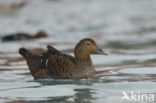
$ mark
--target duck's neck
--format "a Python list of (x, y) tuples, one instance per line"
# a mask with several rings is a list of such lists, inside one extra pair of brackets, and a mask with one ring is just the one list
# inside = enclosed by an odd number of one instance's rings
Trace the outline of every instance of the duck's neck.
[(92, 61), (90, 57), (89, 53), (82, 49), (79, 43), (78, 43), (75, 48), (74, 51), (75, 58), (81, 63), (86, 64), (92, 65)]
[(86, 63), (90, 65), (92, 65), (92, 61), (90, 56), (89, 55), (85, 55), (82, 53), (78, 53), (80, 54), (75, 54), (75, 58), (80, 62), (82, 63)]

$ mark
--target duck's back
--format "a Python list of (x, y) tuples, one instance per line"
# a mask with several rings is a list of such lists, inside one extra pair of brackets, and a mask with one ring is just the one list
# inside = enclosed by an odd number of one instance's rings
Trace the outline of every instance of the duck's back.
[[(62, 53), (53, 47), (49, 46), (47, 47), (50, 55), (47, 55), (46, 57), (47, 52), (44, 56), (43, 54), (44, 61), (43, 59), (44, 63), (43, 64), (47, 71), (49, 76), (52, 78), (59, 79), (76, 79), (85, 78), (89, 78), (93, 76), (95, 71), (93, 66), (92, 63), (91, 63), (87, 60), (82, 61), (72, 56), (65, 54)], [(90, 61), (90, 58), (89, 59)]]
[(52, 78), (63, 78), (63, 79), (67, 78), (71, 78), (72, 73), (74, 70), (75, 68), (76, 70), (77, 63), (76, 59), (73, 57), (72, 56), (60, 53), (61, 54), (54, 54), (49, 56), (49, 58), (47, 58), (45, 65), (47, 70), (49, 74)]
[(69, 55), (63, 54), (53, 54), (55, 55), (50, 55), (50, 56), (46, 61), (46, 63), (45, 68), (46, 68), (48, 73), (51, 78), (60, 79), (74, 79), (89, 78), (93, 76), (95, 72), (95, 70), (93, 66), (93, 65), (88, 64), (88, 62), (82, 62), (73, 57)]

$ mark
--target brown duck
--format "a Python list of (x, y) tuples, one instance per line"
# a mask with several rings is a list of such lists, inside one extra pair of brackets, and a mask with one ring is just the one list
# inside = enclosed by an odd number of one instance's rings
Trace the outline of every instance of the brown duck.
[(27, 40), (35, 39), (39, 38), (43, 38), (48, 36), (44, 31), (40, 31), (38, 32), (34, 35), (32, 35), (28, 33), (24, 33), (20, 32), (22, 33), (17, 33), (4, 36), (3, 38), (2, 36), (2, 41), (14, 41)]
[(46, 47), (48, 48), (47, 52), (40, 54), (34, 54), (24, 48), (20, 48), (19, 51), (19, 52), (26, 60), (31, 73), (34, 78), (35, 79), (46, 78), (65, 79), (75, 79), (90, 78), (94, 76), (95, 72), (94, 65), (93, 67), (92, 61), (90, 57), (91, 54), (101, 54), (106, 55), (108, 54), (101, 49), (99, 48), (98, 47), (94, 40), (90, 39), (91, 38), (87, 38), (82, 40), (76, 45), (76, 46), (74, 50), (74, 57), (66, 54), (61, 53), (61, 52), (54, 48), (50, 46)]

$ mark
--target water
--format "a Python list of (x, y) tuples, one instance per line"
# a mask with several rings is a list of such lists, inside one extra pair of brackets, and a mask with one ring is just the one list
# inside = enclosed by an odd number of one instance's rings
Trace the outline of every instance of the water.
[[(35, 33), (40, 30), (44, 30), (48, 33), (50, 37), (36, 40), (9, 42), (0, 42), (0, 103), (72, 103), (130, 103), (130, 101), (121, 101), (124, 91), (129, 94), (133, 91), (135, 92), (148, 93), (156, 93), (156, 70), (155, 66), (156, 48), (156, 13), (155, 15), (156, 7), (156, 0), (77, 0), (76, 1), (70, 0), (34, 0), (32, 1), (27, 1), (27, 4), (23, 8), (7, 12), (6, 11), (0, 14), (0, 36), (14, 32), (24, 32)], [(21, 47), (25, 47), (37, 51), (40, 49), (46, 49), (46, 45), (49, 44), (66, 53), (73, 55), (72, 51), (76, 43), (81, 39), (87, 37), (91, 37), (102, 47), (111, 53), (109, 56), (103, 56), (95, 55), (91, 56), (96, 69), (98, 73), (95, 78), (85, 80), (34, 80), (30, 74), (24, 59), (18, 54), (18, 49)], [(137, 103), (148, 103), (145, 101), (137, 101)]]

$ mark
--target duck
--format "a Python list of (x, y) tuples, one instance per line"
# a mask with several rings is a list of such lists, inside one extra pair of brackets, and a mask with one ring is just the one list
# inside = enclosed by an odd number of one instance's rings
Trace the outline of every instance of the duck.
[(19, 54), (20, 54), (25, 58), (29, 69), (34, 79), (50, 78), (57, 79), (85, 79), (94, 77), (94, 76), (96, 72), (91, 59), (90, 55), (98, 54), (103, 55), (108, 55), (108, 52), (104, 51), (103, 49), (99, 48), (94, 40), (90, 38), (84, 38), (78, 42), (74, 49), (74, 56), (69, 55), (61, 52), (55, 48), (51, 46), (47, 46), (47, 51), (43, 53), (40, 53), (36, 54), (31, 52), (25, 48), (20, 48), (19, 50)]
[(38, 32), (34, 35), (30, 35), (32, 34), (22, 32), (10, 34), (2, 37), (2, 41), (4, 42), (9, 41), (15, 41), (28, 40), (34, 39), (43, 38), (48, 36), (46, 32), (45, 34), (45, 32), (41, 30), (41, 31)]

